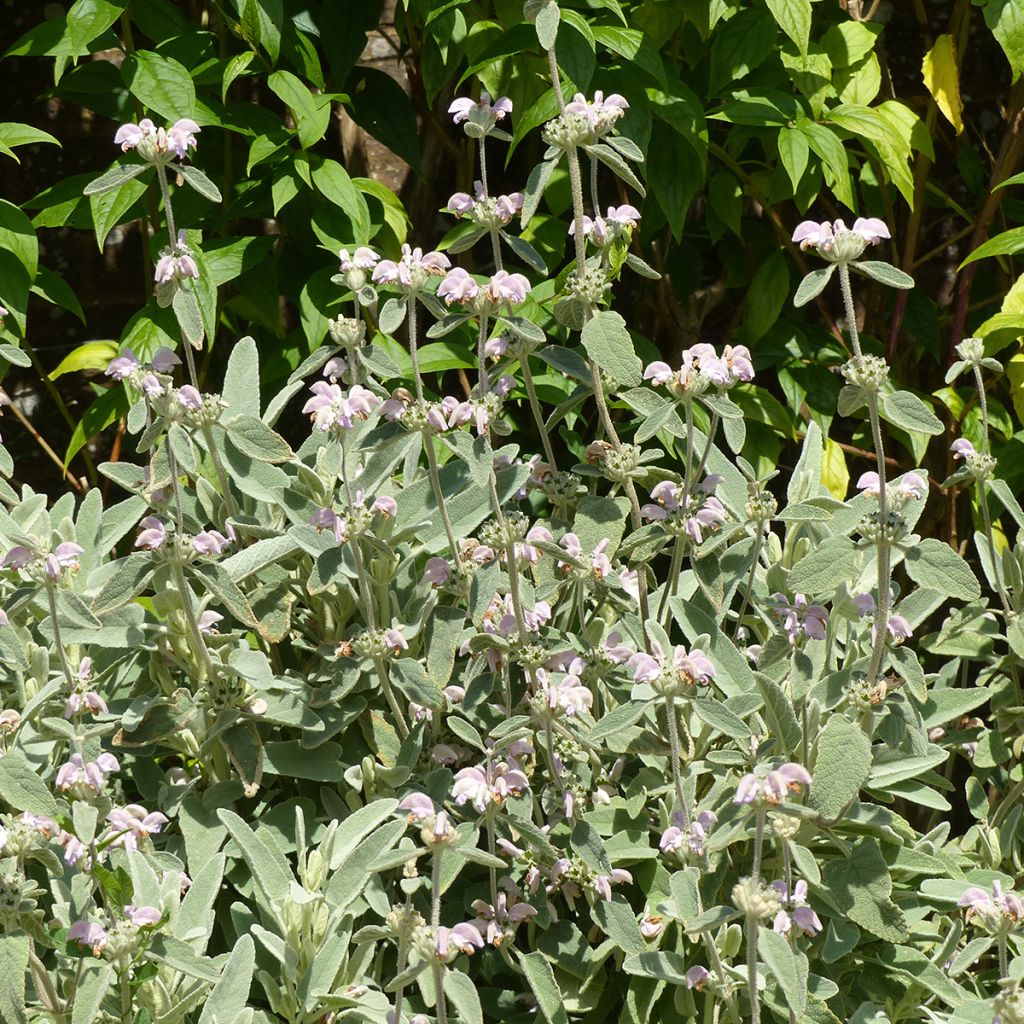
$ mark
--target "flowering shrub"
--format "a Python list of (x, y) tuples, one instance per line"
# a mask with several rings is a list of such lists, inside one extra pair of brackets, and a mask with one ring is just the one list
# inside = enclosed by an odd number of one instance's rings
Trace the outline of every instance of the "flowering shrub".
[[(873, 465), (841, 499), (823, 481), (827, 439), (812, 418), (786, 485), (744, 457), (749, 399), (759, 372), (756, 345), (693, 343), (670, 361), (644, 358), (613, 297), (623, 277), (659, 275), (629, 248), (644, 214), (628, 201), (601, 206), (598, 185), (643, 195), (640, 148), (618, 129), (636, 96), (577, 92), (561, 75), (566, 27), (587, 23), (550, 0), (528, 0), (524, 11), (549, 68), (554, 108), (535, 125), (546, 149), (520, 192), (493, 194), (490, 182), (520, 111), (508, 96), (457, 96), (447, 108), (479, 165), (473, 193), (454, 193), (446, 212), (466, 225), (442, 252), (351, 230), (332, 281), (339, 311), (277, 394), (261, 392), (260, 351), (251, 337), (233, 342), (218, 391), (199, 370), (218, 296), (200, 232), (176, 226), (175, 212), (195, 197), (219, 204), (220, 188), (191, 162), (205, 144), (199, 124), (186, 115), (124, 123), (112, 138), (125, 156), (83, 189), (98, 198), (143, 178), (162, 217), (153, 276), (155, 305), (172, 313), (173, 345), (123, 346), (103, 369), (123, 400), (138, 462), (106, 461), (99, 471), (125, 493), (106, 502), (97, 488), (53, 500), (11, 485), (13, 461), (0, 447), (0, 647), (4, 668), (0, 722), (0, 1015), (5, 1020), (181, 1022), (546, 1021), (1017, 1022), (1023, 1020), (1020, 733), (1024, 559), (1005, 536), (1024, 516), (992, 453), (986, 384), (1004, 368), (981, 338), (960, 340), (947, 380), (967, 374), (981, 412), (978, 438), (951, 441), (955, 471), (941, 486), (974, 490), (980, 515), (970, 559), (922, 530), (933, 484), (924, 471), (892, 472), (891, 431), (914, 441), (946, 434), (928, 401), (891, 383), (889, 364), (858, 324), (855, 281), (906, 291), (914, 280), (872, 252), (891, 231), (878, 217), (793, 224), (788, 240), (817, 261), (795, 290), (794, 304), (843, 305), (838, 415), (864, 427)], [(571, 260), (553, 279), (526, 233), (556, 173), (569, 183)], [(460, 394), (423, 361), (426, 342), (471, 331), (476, 358)], [(557, 427), (568, 418), (587, 443), (569, 451)], [(566, 389), (553, 404), (537, 375), (559, 374)], [(456, 264), (479, 245), (486, 275)]]

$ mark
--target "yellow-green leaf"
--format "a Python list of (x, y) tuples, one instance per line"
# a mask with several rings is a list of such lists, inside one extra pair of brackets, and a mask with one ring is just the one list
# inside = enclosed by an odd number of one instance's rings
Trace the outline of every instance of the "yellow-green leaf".
[(119, 344), (115, 341), (93, 341), (79, 346), (69, 353), (50, 374), (50, 379), (54, 380), (67, 373), (76, 371), (105, 369), (109, 362), (117, 356), (119, 351)]
[(962, 113), (963, 105), (960, 93), (959, 75), (953, 39), (951, 35), (945, 34), (939, 36), (931, 50), (924, 58), (922, 68), (924, 82), (940, 110), (946, 118), (954, 127), (957, 134), (963, 131)]
[(825, 439), (821, 467), (821, 482), (837, 500), (845, 500), (849, 485), (850, 475), (846, 465), (844, 453), (837, 443), (830, 439)]

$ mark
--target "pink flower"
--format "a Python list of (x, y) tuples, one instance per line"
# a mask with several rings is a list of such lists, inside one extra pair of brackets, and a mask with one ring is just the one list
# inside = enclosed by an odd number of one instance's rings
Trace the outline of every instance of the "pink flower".
[(592, 102), (581, 93), (576, 93), (572, 101), (566, 105), (565, 112), (569, 114), (577, 114), (585, 118), (594, 134), (602, 134), (608, 131), (630, 106), (620, 94), (612, 94), (605, 98), (602, 91), (598, 90), (594, 95)]
[(891, 238), (890, 232), (886, 224), (878, 218), (856, 218), (852, 228), (852, 232), (861, 236), (869, 244), (876, 244), (882, 240)]
[(8, 550), (0, 563), (0, 567), (7, 568), (19, 569), (23, 568), (31, 562), (37, 557), (34, 551), (27, 547), (22, 545), (16, 545)]
[(201, 531), (193, 539), (193, 548), (198, 553), (212, 556), (221, 554), (227, 546), (231, 543), (230, 539), (216, 530)]
[(350, 255), (347, 249), (339, 250), (340, 268), (342, 273), (348, 273), (354, 270), (370, 270), (379, 262), (380, 256), (368, 247), (362, 246), (355, 249), (354, 253)]
[(201, 129), (192, 119), (184, 118), (176, 121), (167, 132), (168, 146), (180, 159), (184, 159), (189, 148), (193, 148), (197, 146), (196, 134), (200, 133)]
[(159, 922), (161, 918), (161, 913), (157, 908), (150, 906), (144, 906), (128, 905), (124, 907), (124, 914), (133, 926), (140, 927), (146, 927), (151, 926)]
[(750, 772), (740, 780), (733, 802), (737, 804), (749, 804), (759, 801), (774, 805), (779, 803), (792, 792), (799, 792), (801, 786), (811, 784), (811, 776), (803, 766), (789, 761), (761, 778)]
[(452, 574), (452, 570), (450, 565), (447, 560), (436, 556), (428, 559), (423, 576), (423, 580), (430, 583), (434, 587), (439, 587), (448, 582)]
[(387, 518), (393, 518), (397, 516), (398, 508), (396, 500), (392, 497), (388, 496), (381, 496), (376, 499), (371, 506), (371, 511), (379, 514)]
[(46, 555), (44, 562), (45, 570), (48, 576), (55, 580), (59, 579), (64, 570), (74, 570), (79, 568), (78, 557), (84, 553), (84, 549), (75, 542), (61, 542), (50, 554)]
[(160, 519), (155, 516), (147, 516), (139, 523), (142, 528), (136, 539), (134, 547), (146, 550), (159, 550), (166, 541), (166, 528)]
[(384, 638), (386, 646), (396, 655), (403, 650), (408, 650), (408, 643), (398, 628), (389, 628), (384, 631)]
[(223, 615), (215, 611), (208, 610), (201, 613), (198, 620), (198, 627), (201, 633), (205, 635), (212, 635), (218, 632), (216, 628), (217, 624), (223, 620)]
[(137, 841), (159, 833), (169, 819), (161, 812), (147, 812), (145, 808), (136, 804), (129, 804), (121, 808), (113, 808), (107, 815), (107, 820), (114, 835), (114, 844), (130, 849), (137, 849)]
[(480, 290), (477, 283), (465, 269), (459, 267), (451, 270), (442, 281), (438, 288), (437, 294), (449, 307), (455, 302), (464, 303), (475, 298)]
[(448, 113), (452, 115), (453, 122), (457, 125), (469, 120), (485, 125), (492, 125), (501, 120), (512, 111), (513, 107), (512, 101), (507, 97), (501, 97), (492, 104), (490, 95), (484, 90), (480, 95), (480, 99), (475, 101), (468, 97), (461, 97), (454, 100), (448, 108)]
[(966, 438), (959, 438), (952, 443), (951, 448), (954, 459), (967, 458), (977, 454), (976, 450), (972, 443)]
[(200, 275), (199, 270), (192, 251), (186, 243), (186, 234), (184, 230), (179, 230), (175, 244), (162, 250), (154, 270), (154, 280), (156, 284), (161, 285), (183, 280), (184, 278), (198, 279)]
[(785, 905), (775, 916), (773, 926), (775, 932), (787, 937), (794, 925), (806, 935), (812, 936), (820, 932), (823, 926), (817, 915), (807, 904), (808, 885), (802, 878), (796, 883), (791, 899), (785, 881), (773, 881), (770, 886), (779, 894), (780, 901)]
[(687, 987), (691, 989), (695, 988), (699, 991), (712, 978), (710, 973), (704, 966), (695, 965), (687, 970), (685, 974), (685, 982)]
[(522, 303), (525, 299), (531, 287), (527, 278), (521, 274), (500, 270), (491, 278), (488, 288), (488, 295), (492, 302), (506, 301), (514, 305)]
[(116, 132), (114, 140), (115, 145), (119, 145), (124, 152), (134, 149), (145, 136), (156, 134), (156, 127), (152, 119), (144, 118), (138, 124), (128, 123), (121, 125)]
[(121, 355), (111, 360), (105, 371), (105, 375), (110, 376), (115, 380), (121, 381), (128, 377), (140, 364), (133, 351), (129, 348), (125, 348)]
[(185, 385), (177, 390), (176, 396), (177, 402), (184, 408), (193, 411), (201, 409), (203, 405), (203, 396), (193, 385)]
[(457, 216), (461, 216), (470, 213), (473, 209), (476, 203), (475, 199), (467, 193), (460, 192), (452, 195), (449, 200), (446, 208), (451, 212)]
[(424, 252), (420, 247), (413, 249), (407, 244), (402, 244), (402, 258), (397, 262), (389, 260), (381, 260), (374, 269), (372, 279), (375, 283), (398, 284), (406, 291), (416, 291), (423, 287), (430, 276), (443, 276), (451, 265), (448, 257), (437, 251)]
[(793, 241), (799, 243), (801, 249), (816, 248), (825, 254), (831, 250), (837, 237), (844, 233), (856, 234), (867, 244), (876, 244), (880, 241), (891, 237), (888, 227), (878, 218), (858, 218), (851, 229), (847, 229), (843, 220), (838, 219), (831, 223), (825, 222), (804, 221), (797, 226), (792, 237)]
[(674, 647), (670, 664), (660, 644), (655, 639), (651, 643), (652, 655), (642, 651), (631, 657), (628, 664), (633, 670), (635, 682), (653, 682), (663, 676), (674, 677), (686, 685), (708, 685), (717, 673), (714, 666), (700, 648), (693, 648), (689, 653), (684, 645), (678, 645)]
[(418, 823), (434, 816), (435, 812), (433, 801), (423, 793), (415, 792), (403, 798), (398, 805), (399, 809), (408, 812), (408, 821)]
[(168, 374), (173, 373), (174, 369), (181, 364), (180, 358), (171, 350), (164, 346), (160, 346), (155, 352), (152, 359), (152, 366), (154, 370), (161, 373)]
[(771, 599), (772, 603), (771, 610), (776, 617), (782, 620), (783, 628), (792, 644), (797, 644), (802, 636), (820, 640), (825, 639), (829, 611), (820, 605), (809, 605), (806, 596), (802, 594), (795, 594), (791, 604), (783, 593), (774, 593)]
[(68, 938), (82, 946), (90, 948), (94, 957), (99, 957), (108, 940), (107, 932), (98, 923), (82, 920), (71, 925), (68, 934)]

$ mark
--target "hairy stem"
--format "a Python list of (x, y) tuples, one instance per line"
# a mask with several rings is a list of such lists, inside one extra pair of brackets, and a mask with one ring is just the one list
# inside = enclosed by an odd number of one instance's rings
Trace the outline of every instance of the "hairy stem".
[(666, 696), (666, 710), (672, 769), (672, 775), (676, 799), (682, 821), (682, 831), (686, 831), (690, 828), (691, 816), (684, 792), (681, 771), (681, 748), (678, 729), (676, 704), (674, 696)]
[[(440, 911), (441, 895), (440, 891), (441, 875), (441, 867), (444, 847), (439, 845), (434, 847), (431, 880), (431, 926), (436, 937), (440, 925)], [(435, 957), (432, 968), (436, 1000), (436, 1007), (438, 1024), (447, 1024), (447, 1017), (445, 996), (443, 991), (444, 965)]]

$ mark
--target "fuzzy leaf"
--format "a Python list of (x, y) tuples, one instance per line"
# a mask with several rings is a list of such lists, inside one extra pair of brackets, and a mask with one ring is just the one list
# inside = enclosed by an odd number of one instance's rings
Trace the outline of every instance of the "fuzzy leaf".
[(839, 714), (833, 714), (828, 720), (818, 740), (809, 802), (827, 821), (837, 820), (846, 807), (856, 798), (870, 771), (872, 759), (870, 741), (861, 729)]

